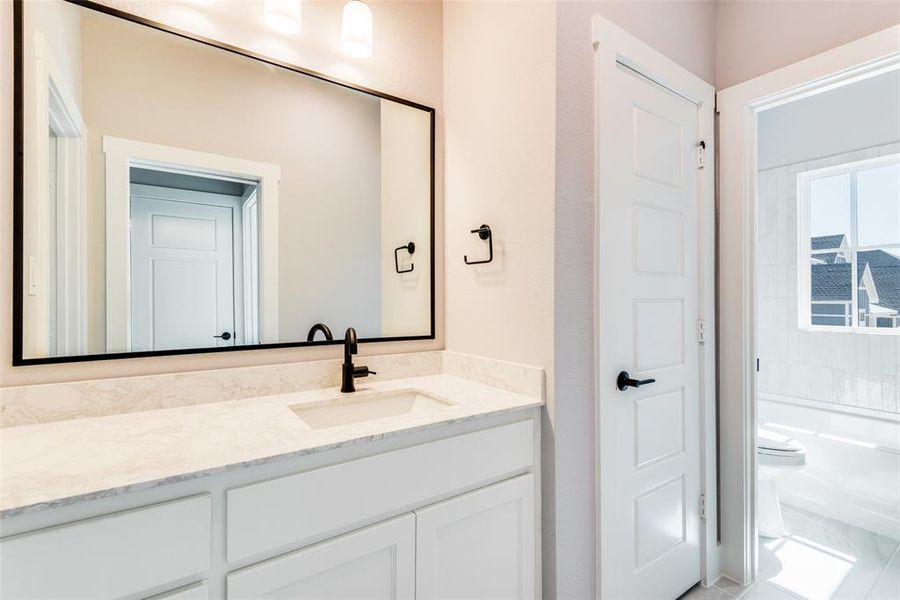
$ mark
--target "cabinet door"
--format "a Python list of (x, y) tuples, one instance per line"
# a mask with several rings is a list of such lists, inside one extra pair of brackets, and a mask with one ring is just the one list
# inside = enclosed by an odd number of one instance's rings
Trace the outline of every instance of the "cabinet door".
[(535, 597), (535, 575), (536, 561), (535, 540), (536, 518), (534, 506), (534, 476), (529, 474), (478, 490), (417, 511), (416, 566), (416, 600), (445, 599), (531, 599)]
[(247, 568), (228, 575), (227, 582), (227, 596), (229, 600), (246, 599), (342, 599), (393, 600), (414, 598), (415, 556), (415, 516), (408, 514)]

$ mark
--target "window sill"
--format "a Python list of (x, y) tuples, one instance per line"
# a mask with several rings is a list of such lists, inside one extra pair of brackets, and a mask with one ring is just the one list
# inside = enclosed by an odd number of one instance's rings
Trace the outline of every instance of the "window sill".
[(887, 336), (896, 336), (900, 335), (900, 328), (876, 328), (852, 327), (830, 326), (818, 326), (806, 325), (799, 328), (801, 331), (812, 332), (837, 333), (848, 334)]

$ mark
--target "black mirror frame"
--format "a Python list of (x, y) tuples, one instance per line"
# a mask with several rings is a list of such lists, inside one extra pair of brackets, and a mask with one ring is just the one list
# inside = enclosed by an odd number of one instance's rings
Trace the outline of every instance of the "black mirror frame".
[[(23, 356), (24, 311), (24, 181), (24, 120), (23, 109), (24, 75), (23, 16), (25, 0), (13, 0), (14, 57), (13, 196), (13, 239), (12, 366), (22, 366), (118, 359), (307, 347), (342, 344), (343, 340), (309, 342), (303, 341), (237, 346), (94, 354), (27, 358)], [(359, 338), (362, 343), (435, 340), (436, 319), (435, 310), (435, 108), (344, 81), (307, 69), (271, 58), (215, 40), (189, 33), (155, 21), (87, 0), (63, 0), (72, 4), (145, 26), (290, 71), (427, 112), (430, 116), (430, 270), (430, 333), (426, 335), (371, 338)]]

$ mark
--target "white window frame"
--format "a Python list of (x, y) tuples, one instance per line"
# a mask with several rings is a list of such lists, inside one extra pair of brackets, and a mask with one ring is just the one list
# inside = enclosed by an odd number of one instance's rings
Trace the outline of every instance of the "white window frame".
[[(799, 311), (799, 328), (803, 330), (882, 335), (900, 335), (900, 328), (883, 328), (862, 326), (859, 324), (858, 287), (855, 283), (858, 279), (857, 252), (884, 249), (900, 249), (900, 243), (888, 244), (880, 244), (876, 246), (858, 246), (857, 241), (858, 228), (857, 217), (857, 176), (858, 172), (893, 164), (900, 164), (900, 152), (877, 157), (802, 172), (797, 175), (798, 223), (797, 263)], [(851, 221), (849, 245), (853, 293), (851, 297), (850, 326), (818, 325), (812, 323), (811, 304), (811, 256), (833, 252), (834, 250), (812, 250), (809, 245), (810, 235), (809, 229), (810, 217), (810, 186), (812, 181), (842, 175), (849, 175), (849, 185)], [(817, 304), (836, 303), (838, 302), (817, 302)]]

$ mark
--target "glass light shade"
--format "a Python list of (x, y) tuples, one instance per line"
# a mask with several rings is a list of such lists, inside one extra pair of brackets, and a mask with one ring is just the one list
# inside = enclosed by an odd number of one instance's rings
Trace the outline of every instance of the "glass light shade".
[(373, 35), (373, 24), (371, 8), (362, 0), (350, 0), (343, 8), (341, 40), (344, 51), (357, 58), (366, 58), (372, 55)]
[(294, 34), (300, 32), (301, 18), (301, 0), (265, 0), (264, 9), (265, 22), (273, 29), (282, 33), (289, 34)]

